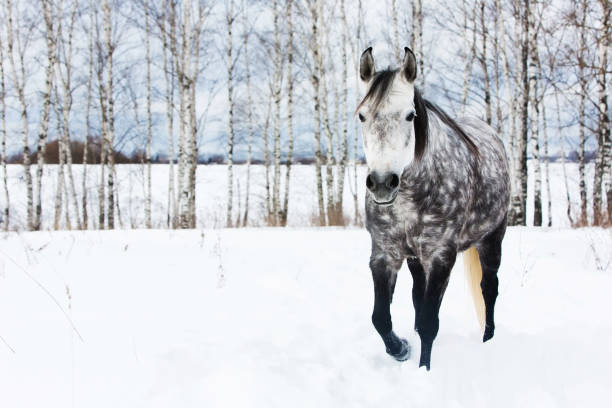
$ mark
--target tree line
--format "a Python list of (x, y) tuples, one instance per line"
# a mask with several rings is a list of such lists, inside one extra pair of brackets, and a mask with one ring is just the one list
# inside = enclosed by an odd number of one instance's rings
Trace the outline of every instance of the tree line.
[[(287, 225), (292, 163), (312, 156), (316, 181), (317, 225), (361, 224), (358, 195), (364, 192), (356, 173), (361, 159), (359, 126), (352, 113), (360, 98), (357, 64), (360, 53), (371, 44), (390, 65), (399, 65), (403, 46), (411, 46), (419, 62), (418, 85), (426, 96), (455, 114), (474, 114), (486, 120), (505, 140), (512, 169), (512, 195), (509, 224), (527, 225), (527, 165), (529, 157), (534, 181), (533, 224), (552, 225), (549, 165), (551, 155), (558, 155), (563, 163), (568, 216), (573, 225), (602, 225), (612, 221), (612, 186), (609, 107), (610, 79), (611, 9), (610, 0), (460, 0), (454, 3), (386, 0), (382, 2), (331, 0), (224, 0), (131, 0), (33, 0), (27, 2), (0, 0), (0, 127), (3, 185), (3, 227), (9, 230), (10, 197), (7, 179), (7, 162), (19, 153), (26, 187), (26, 229), (42, 229), (42, 211), (59, 212), (68, 205), (73, 227), (114, 229), (117, 207), (117, 164), (136, 157), (145, 172), (145, 227), (151, 227), (152, 163), (166, 159), (168, 170), (166, 221), (168, 228), (193, 228), (196, 224), (196, 169), (204, 155), (227, 164), (226, 226), (248, 226), (252, 182), (265, 183), (265, 217), (268, 225)], [(58, 163), (56, 203), (42, 203), (41, 184), (48, 163)], [(579, 188), (578, 207), (570, 196), (565, 164), (566, 152), (577, 150)], [(90, 172), (98, 178), (96, 195), (89, 198), (85, 182)], [(264, 180), (251, 180), (251, 165), (261, 163), (265, 168)], [(355, 214), (345, 214), (343, 203), (347, 195), (354, 202)], [(235, 163), (248, 167), (243, 180), (235, 176)], [(593, 178), (587, 181), (588, 156), (593, 155)], [(95, 219), (89, 214), (95, 202)], [(244, 196), (244, 205), (235, 205)]]

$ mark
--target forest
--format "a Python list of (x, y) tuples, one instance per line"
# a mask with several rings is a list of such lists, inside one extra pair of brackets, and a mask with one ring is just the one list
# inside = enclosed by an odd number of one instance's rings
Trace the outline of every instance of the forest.
[[(611, 6), (609, 0), (554, 1), (508, 0), (407, 1), (281, 0), (268, 1), (138, 0), (125, 1), (61, 0), (2, 1), (0, 31), (0, 129), (2, 161), (2, 223), (4, 229), (111, 229), (120, 227), (122, 166), (129, 166), (140, 174), (142, 223), (131, 222), (132, 227), (194, 228), (198, 217), (197, 202), (207, 201), (207, 189), (196, 192), (198, 168), (204, 163), (218, 163), (226, 169), (210, 188), (223, 189), (224, 227), (248, 226), (253, 185), (261, 189), (262, 224), (286, 226), (293, 184), (292, 165), (309, 162), (315, 184), (311, 222), (317, 225), (361, 224), (359, 197), (366, 192), (358, 168), (364, 166), (359, 125), (353, 113), (363, 93), (357, 70), (360, 53), (371, 45), (382, 68), (398, 66), (404, 46), (409, 46), (419, 59), (417, 85), (426, 97), (454, 115), (476, 115), (491, 125), (505, 142), (512, 173), (511, 225), (553, 225), (551, 189), (564, 189), (566, 216), (572, 226), (607, 225), (612, 218), (612, 182), (609, 103), (610, 83)], [(563, 184), (551, 186), (550, 166), (562, 166)], [(156, 204), (153, 192), (158, 185), (164, 185)], [(154, 166), (165, 166), (154, 181)], [(20, 188), (11, 187), (11, 177)], [(534, 189), (528, 193), (528, 178)]]

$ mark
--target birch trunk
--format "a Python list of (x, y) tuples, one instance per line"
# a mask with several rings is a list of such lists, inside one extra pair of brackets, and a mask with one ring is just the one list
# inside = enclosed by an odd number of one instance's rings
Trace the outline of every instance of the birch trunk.
[[(361, 219), (359, 210), (358, 191), (358, 177), (357, 172), (358, 150), (359, 131), (360, 127), (356, 121), (354, 121), (355, 125), (354, 124), (353, 157), (353, 179), (354, 184), (353, 192), (354, 214), (354, 221), (356, 225), (361, 225)], [(353, 54), (356, 58), (361, 51), (361, 37), (362, 15), (362, 1), (358, 0), (358, 8), (356, 42), (356, 49), (353, 50)], [(359, 64), (354, 64), (355, 70), (355, 89), (358, 90), (360, 85), (359, 80)], [(360, 102), (360, 96), (358, 92), (356, 92), (356, 107)]]
[(319, 214), (319, 225), (324, 226), (326, 222), (324, 203), (322, 175), (321, 167), (322, 163), (321, 144), (321, 117), (320, 92), (319, 38), (318, 28), (319, 20), (319, 0), (310, 0), (309, 5), (311, 20), (311, 45), (313, 68), (312, 70), (311, 81), (313, 89), (314, 115), (315, 162), (315, 166), (318, 204)]
[(112, 41), (112, 10), (110, 0), (105, 0), (103, 5), (104, 13), (104, 25), (106, 56), (106, 71), (107, 77), (106, 94), (108, 114), (107, 113), (108, 127), (106, 145), (107, 151), (108, 173), (108, 210), (107, 217), (109, 230), (115, 228), (114, 216), (115, 202), (115, 190), (114, 186), (115, 182), (114, 151), (114, 99), (113, 76), (113, 59), (114, 45)]
[[(246, 8), (243, 4), (245, 8), (243, 16), (244, 20), (244, 28), (245, 32), (243, 38), (243, 43), (245, 63), (245, 69), (247, 93), (248, 125), (248, 131), (249, 133), (248, 140), (246, 182), (245, 197), (245, 206), (244, 215), (242, 221), (242, 226), (245, 227), (248, 225), (250, 186), (251, 171), (252, 149), (254, 132), (253, 117), (253, 105), (251, 85), (251, 78), (249, 62), (248, 47), (249, 34), (248, 29)], [(288, 10), (289, 19), (291, 19), (291, 0), (289, 0)], [(292, 36), (291, 27), (291, 21), (289, 24), (290, 30), (288, 35)], [(292, 44), (290, 40), (290, 54)], [(291, 116), (289, 116), (289, 123), (291, 123)], [(290, 55), (290, 62), (292, 57)]]
[[(168, 39), (168, 35), (166, 29), (166, 20), (169, 18), (166, 16), (167, 4), (165, 0), (162, 3), (162, 36), (163, 66), (165, 83), (166, 117), (168, 129), (168, 152), (169, 172), (168, 187), (167, 220), (168, 228), (177, 228), (177, 205), (175, 185), (175, 171), (174, 130), (174, 79), (176, 55), (176, 24), (174, 11), (170, 17), (170, 35), (169, 33), (170, 45)], [(168, 52), (168, 47), (172, 47), (169, 53)], [(167, 63), (170, 58), (170, 64)]]
[[(42, 108), (38, 139), (37, 152), (36, 187), (34, 197), (34, 204), (35, 212), (33, 230), (41, 230), (42, 201), (41, 203), (42, 187), (42, 180), (45, 160), (44, 157), (46, 149), (50, 113), (51, 93), (53, 88), (54, 76), (57, 54), (57, 43), (58, 35), (61, 29), (61, 18), (57, 19), (58, 25), (57, 32), (54, 26), (55, 17), (53, 14), (53, 3), (48, 0), (41, 0), (41, 3), (45, 25), (45, 38), (47, 54), (47, 63), (45, 71), (45, 88), (42, 95)], [(59, 9), (61, 17), (61, 3), (60, 1)]]
[(584, 226), (588, 225), (587, 204), (586, 186), (585, 165), (585, 155), (586, 137), (585, 133), (586, 121), (586, 98), (588, 90), (588, 82), (585, 71), (586, 66), (585, 55), (587, 45), (586, 28), (586, 20), (588, 4), (588, 0), (583, 0), (581, 9), (580, 34), (580, 42), (578, 52), (579, 82), (580, 83), (579, 108), (579, 138), (578, 159), (579, 181), (580, 203), (580, 224)]
[[(55, 201), (54, 223), (53, 226), (54, 230), (59, 230), (60, 226), (63, 207), (63, 200), (65, 185), (64, 165), (65, 163), (65, 139), (63, 134), (61, 115), (59, 111), (59, 103), (54, 103), (54, 109), (57, 120), (58, 150), (58, 164), (57, 183)], [(66, 224), (69, 224), (69, 219), (66, 215)], [(57, 90), (56, 92), (56, 99), (57, 97)]]
[(559, 134), (561, 138), (560, 142), (562, 166), (566, 196), (566, 212), (570, 225), (574, 225), (574, 221), (571, 208), (572, 202), (570, 197), (569, 188), (566, 165), (565, 140), (562, 134), (562, 131), (560, 125), (561, 124), (560, 107), (558, 96), (558, 92), (555, 88), (555, 93), (554, 93), (556, 105), (557, 119), (557, 123), (559, 126)]
[(509, 222), (510, 225), (526, 225), (527, 170), (527, 150), (528, 128), (529, 83), (527, 66), (529, 55), (529, 49), (528, 45), (529, 31), (528, 17), (529, 9), (529, 0), (523, 0), (523, 7), (519, 5), (520, 0), (515, 0), (515, 14), (520, 24), (518, 28), (520, 35), (520, 58), (517, 64), (518, 72), (518, 76), (521, 80), (520, 87), (520, 112), (518, 132), (516, 143), (516, 155), (514, 176), (515, 180), (515, 188), (512, 195)]
[(492, 124), (491, 92), (490, 89), (490, 80), (487, 65), (487, 29), (485, 21), (485, 0), (480, 0), (480, 16), (481, 30), (482, 52), (480, 60), (484, 79), (484, 99), (486, 111), (486, 121), (488, 125)]
[[(269, 123), (271, 114), (273, 97), (268, 98), (268, 105), (264, 129), (264, 157), (265, 175), (266, 181), (265, 190), (266, 222), (270, 224), (272, 220), (272, 212), (270, 189), (270, 162), (268, 133), (269, 129)], [(272, 90), (272, 86), (270, 86), (270, 90)]]
[(10, 225), (10, 200), (8, 186), (7, 161), (6, 142), (7, 137), (6, 126), (6, 85), (4, 65), (4, 47), (2, 34), (0, 37), (0, 106), (1, 110), (0, 123), (2, 136), (0, 152), (1, 156), (1, 163), (3, 175), (2, 181), (3, 185), (5, 202), (4, 201), (3, 218), (4, 230), (8, 232)]
[(87, 192), (87, 172), (90, 132), (90, 115), (92, 99), (93, 66), (94, 62), (93, 46), (94, 36), (93, 32), (94, 22), (94, 9), (93, 0), (89, 0), (89, 22), (91, 29), (88, 36), (88, 42), (89, 58), (87, 88), (86, 123), (82, 168), (82, 221), (83, 219), (82, 228), (86, 231), (88, 228)]
[(274, 165), (272, 201), (272, 225), (279, 225), (280, 221), (280, 166), (281, 162), (280, 141), (280, 133), (281, 119), (280, 115), (281, 93), (281, 55), (279, 35), (279, 21), (278, 1), (275, 0), (273, 4), (274, 38), (274, 68), (273, 81), (274, 117), (274, 145), (273, 149)]
[[(21, 126), (21, 136), (23, 148), (23, 162), (25, 177), (27, 202), (26, 206), (27, 218), (27, 230), (33, 230), (34, 224), (33, 191), (32, 175), (30, 169), (30, 150), (28, 142), (28, 130), (27, 107), (25, 96), (25, 84), (26, 78), (25, 73), (24, 52), (21, 42), (21, 31), (19, 27), (15, 30), (13, 23), (13, 6), (11, 0), (5, 0), (5, 4), (7, 13), (7, 47), (13, 82), (14, 86), (17, 92), (20, 104)], [(15, 62), (15, 46), (16, 44), (19, 60), (19, 68)], [(16, 42), (14, 35), (16, 32)]]
[[(514, 93), (512, 85), (511, 70), (507, 54), (506, 43), (506, 34), (504, 22), (503, 10), (501, 6), (501, 0), (495, 0), (497, 15), (497, 27), (500, 44), (503, 71), (506, 93), (506, 102), (508, 111), (509, 137), (511, 170), (516, 168), (515, 162), (516, 160), (515, 153), (515, 146), (516, 132), (515, 127), (516, 109), (513, 97)], [(514, 180), (517, 178), (512, 174), (512, 185), (515, 186)]]
[(335, 183), (332, 167), (334, 162), (333, 149), (333, 133), (330, 126), (328, 103), (327, 86), (326, 87), (327, 77), (325, 73), (326, 70), (323, 64), (322, 54), (319, 61), (319, 68), (321, 89), (321, 93), (320, 97), (321, 101), (321, 114), (323, 118), (323, 125), (327, 139), (326, 162), (326, 174), (325, 178), (326, 184), (326, 201), (327, 225), (337, 225), (336, 215), (334, 210), (336, 206), (336, 199), (334, 187)]
[(415, 0), (412, 2), (413, 12), (413, 16), (414, 42), (412, 48), (416, 53), (419, 66), (419, 72), (418, 79), (420, 88), (424, 94), (425, 86), (425, 76), (423, 56), (423, 11), (422, 0)]
[[(601, 154), (600, 162), (601, 164), (601, 176), (607, 204), (605, 212), (603, 209), (603, 202), (598, 209), (599, 224), (607, 223), (612, 225), (612, 201), (611, 158), (610, 121), (610, 115), (608, 101), (608, 54), (610, 46), (610, 25), (612, 21), (610, 0), (598, 0), (602, 11), (601, 26), (599, 34), (598, 49), (598, 54), (599, 66), (597, 74), (598, 96), (598, 135)], [(599, 190), (601, 184), (598, 184), (596, 179), (596, 186)]]
[[(403, 47), (400, 45), (399, 40), (398, 14), (396, 0), (391, 0), (391, 15), (393, 27), (393, 49), (396, 61), (396, 66), (401, 66), (402, 60), (400, 51)], [(344, 0), (341, 0), (341, 11), (343, 15), (345, 14), (344, 7)], [(345, 17), (343, 17), (343, 22), (344, 24)]]
[(339, 169), (337, 174), (338, 188), (338, 192), (335, 212), (338, 216), (339, 221), (344, 225), (343, 207), (343, 203), (345, 176), (348, 157), (348, 71), (347, 48), (347, 35), (348, 27), (345, 8), (345, 1), (341, 0), (342, 35), (341, 34), (342, 47), (342, 104), (341, 111), (342, 133), (342, 144), (339, 163)]
[(290, 180), (294, 146), (293, 125), (293, 95), (294, 91), (293, 76), (293, 61), (294, 57), (293, 42), (293, 19), (292, 14), (293, 0), (288, 0), (286, 16), (288, 24), (288, 48), (287, 53), (288, 57), (287, 66), (287, 83), (288, 89), (287, 93), (288, 149), (286, 162), (285, 189), (281, 217), (281, 225), (287, 226), (289, 196), (290, 190)]
[(528, 69), (529, 71), (529, 100), (531, 116), (531, 147), (532, 163), (534, 171), (534, 217), (533, 222), (534, 226), (542, 226), (542, 201), (541, 197), (542, 191), (542, 180), (540, 160), (539, 141), (539, 114), (538, 91), (538, 70), (539, 60), (537, 46), (537, 35), (535, 17), (534, 13), (529, 13), (528, 19), (529, 21), (529, 50), (530, 60)]
[[(233, 93), (233, 53), (232, 40), (233, 10), (233, 0), (229, 0), (229, 10), (226, 16), (227, 28), (227, 51), (228, 99), (229, 110), (228, 115), (228, 134), (227, 157), (228, 164), (227, 171), (227, 207), (226, 226), (231, 228), (232, 224), (233, 189), (233, 160), (234, 138), (233, 116), (234, 112)], [(275, 25), (277, 19), (275, 14)]]
[(149, 1), (145, 0), (145, 39), (146, 61), (146, 85), (147, 133), (145, 158), (146, 162), (146, 182), (145, 215), (146, 228), (152, 228), (151, 215), (152, 188), (151, 173), (151, 153), (152, 131), (151, 93), (151, 67), (150, 44), (149, 10)]
[[(465, 59), (464, 76), (462, 89), (461, 110), (462, 114), (464, 114), (467, 103), (468, 93), (472, 75), (472, 68), (476, 53), (476, 27), (472, 27), (472, 40), (470, 43), (468, 32), (468, 13), (466, 2), (466, 0), (462, 0), (462, 8), (464, 20), (463, 21), (463, 27), (464, 47)], [(474, 22), (474, 15), (469, 18)]]
[[(70, 195), (66, 195), (66, 206), (71, 202), (73, 208), (76, 226), (82, 229), (82, 224), (80, 220), (80, 213), (72, 167), (72, 152), (71, 145), (70, 116), (73, 104), (71, 74), (72, 76), (72, 44), (74, 28), (78, 7), (78, 1), (74, 1), (69, 24), (67, 45), (63, 40), (63, 33), (61, 24), (58, 24), (58, 33), (57, 37), (61, 42), (64, 48), (63, 51), (64, 59), (63, 64), (65, 68), (62, 77), (61, 64), (58, 67), (59, 76), (63, 85), (63, 95), (61, 99), (61, 110), (63, 122), (63, 131), (66, 160), (66, 173), (68, 176), (68, 185), (65, 187), (70, 188)], [(60, 4), (60, 13), (61, 11), (61, 1)]]

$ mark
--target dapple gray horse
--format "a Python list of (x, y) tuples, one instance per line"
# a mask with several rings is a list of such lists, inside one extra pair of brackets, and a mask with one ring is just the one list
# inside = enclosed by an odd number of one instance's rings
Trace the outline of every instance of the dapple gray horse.
[(497, 271), (500, 265), (502, 241), (505, 233), (510, 191), (507, 159), (503, 144), (493, 129), (479, 119), (465, 118), (454, 120), (434, 104), (423, 98), (414, 84), (417, 74), (416, 57), (407, 47), (401, 69), (376, 71), (371, 47), (360, 56), (360, 76), (368, 91), (356, 111), (362, 123), (364, 149), (368, 166), (366, 208), (366, 224), (372, 240), (370, 266), (373, 277), (375, 298), (372, 322), (385, 343), (387, 353), (401, 361), (410, 358), (410, 345), (393, 332), (390, 311), (397, 273), (405, 259), (413, 278), (412, 294), (415, 311), (415, 328), (421, 339), (420, 366), (430, 367), (432, 345), (439, 328), (439, 309), (458, 252), (465, 251), (464, 258), (469, 277), (474, 281), (472, 294), (482, 306), (477, 308), (484, 331), (483, 341), (489, 340), (494, 334), (494, 307), (498, 291)]

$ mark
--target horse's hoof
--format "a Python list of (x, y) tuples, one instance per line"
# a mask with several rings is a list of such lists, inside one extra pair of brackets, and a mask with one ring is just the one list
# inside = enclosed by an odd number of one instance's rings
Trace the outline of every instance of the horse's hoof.
[(494, 327), (486, 326), (485, 329), (483, 337), (483, 342), (486, 342), (491, 339), (494, 335)]
[(409, 359), (411, 354), (411, 348), (407, 340), (406, 340), (402, 338), (399, 339), (400, 343), (400, 350), (394, 353), (391, 350), (387, 348), (386, 352), (398, 361), (405, 361)]

